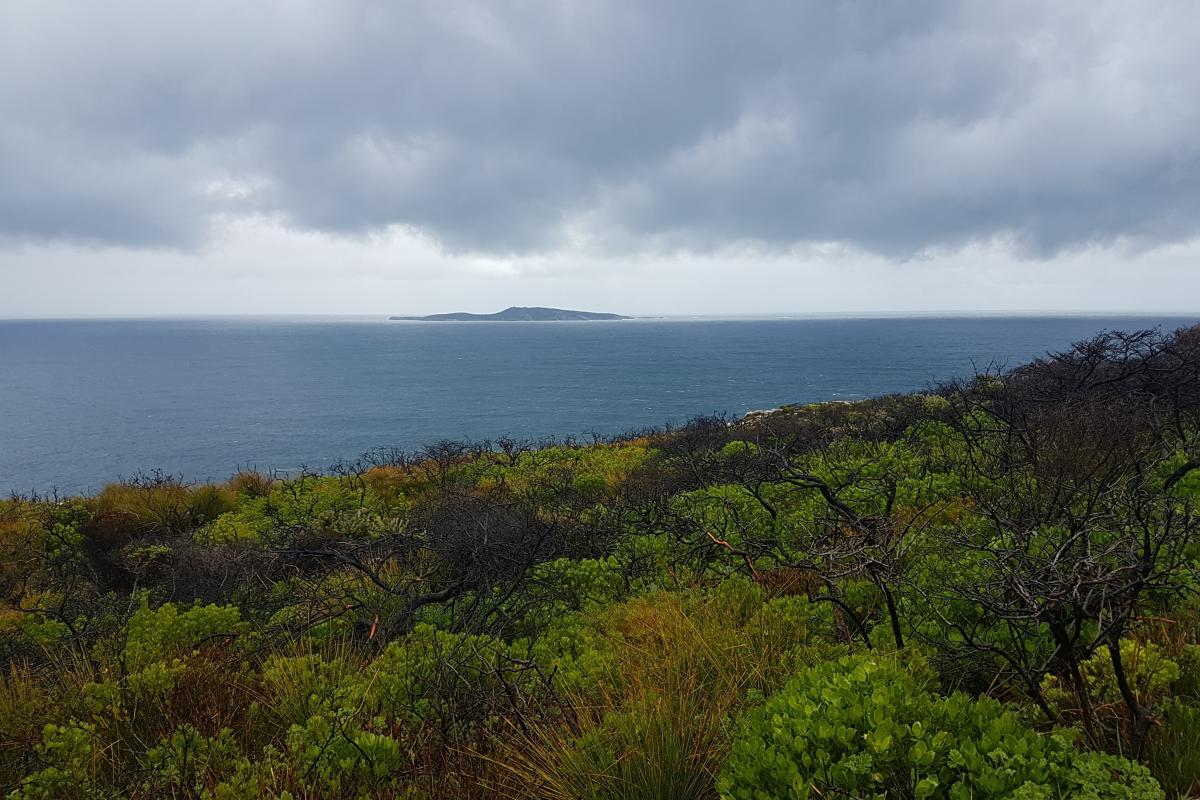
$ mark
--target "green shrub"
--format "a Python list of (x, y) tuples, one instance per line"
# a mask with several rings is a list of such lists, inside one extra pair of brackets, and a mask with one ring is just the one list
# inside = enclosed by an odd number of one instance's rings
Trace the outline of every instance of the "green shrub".
[(990, 699), (973, 700), (962, 693), (940, 698), (929, 691), (930, 678), (902, 667), (896, 659), (855, 656), (826, 662), (802, 671), (763, 706), (751, 712), (743, 721), (717, 786), (723, 798), (746, 800), (840, 796), (891, 798), (1026, 798), (1137, 798), (1147, 800), (1164, 797), (1160, 788), (1144, 768), (1121, 759), (1078, 752), (1063, 734), (1041, 735), (1024, 726), (1014, 714)]
[(236, 760), (231, 772), (211, 788), (201, 793), (201, 800), (296, 800), (295, 795), (284, 786), (290, 781), (292, 770), (283, 754), (269, 744), (252, 758), (244, 757)]
[[(599, 630), (594, 620), (598, 613), (566, 613), (550, 622), (528, 649), (530, 657), (553, 679), (554, 687), (561, 692), (582, 693), (596, 686), (607, 677), (611, 677), (612, 665), (612, 641)], [(514, 646), (519, 649), (522, 642)]]
[[(1162, 647), (1154, 643), (1131, 639), (1123, 639), (1120, 643), (1120, 652), (1130, 686), (1141, 702), (1150, 703), (1182, 676), (1177, 662), (1167, 657)], [(1120, 696), (1110, 654), (1107, 649), (1102, 649), (1081, 665), (1081, 671), (1096, 697), (1104, 702), (1115, 703), (1120, 701)]]
[[(149, 743), (170, 732), (174, 725), (166, 716), (177, 711), (186, 715), (202, 695), (217, 695), (228, 700), (232, 691), (204, 685), (219, 673), (224, 680), (232, 682), (226, 666), (218, 673), (211, 669), (194, 674), (190, 699), (172, 698), (181, 677), (187, 673), (190, 665), (205, 665), (199, 648), (246, 632), (249, 626), (240, 619), (240, 611), (233, 606), (199, 605), (182, 610), (171, 602), (152, 609), (143, 595), (138, 609), (129, 617), (120, 635), (100, 640), (94, 649), (90, 663), (94, 666), (79, 683), (75, 713), (97, 724), (97, 730), (105, 735), (130, 736), (120, 725), (137, 721), (150, 729), (141, 729), (137, 737), (152, 736)], [(136, 748), (139, 752), (146, 746), (139, 742)]]
[(272, 521), (263, 515), (244, 511), (236, 511), (223, 514), (217, 518), (208, 527), (198, 530), (194, 537), (202, 543), (208, 545), (254, 542), (261, 541), (273, 527)]
[(191, 724), (184, 724), (146, 753), (144, 761), (148, 776), (143, 788), (157, 796), (193, 796), (203, 790), (205, 786), (230, 771), (241, 754), (232, 730), (223, 727), (213, 738), (205, 736)]
[(1200, 645), (1188, 644), (1181, 649), (1176, 658), (1179, 669), (1179, 674), (1172, 688), (1173, 694), (1186, 698), (1192, 701), (1200, 701)]
[(364, 661), (347, 650), (343, 653), (327, 647), (330, 652), (272, 656), (262, 665), (261, 682), (264, 697), (258, 711), (284, 728), (304, 727), (317, 716), (336, 717), (344, 728), (352, 722), (365, 730), (417, 730), (424, 725), (447, 736), (471, 729), (496, 717), (499, 703), (508, 702), (508, 691), (520, 691), (534, 676), (509, 660), (510, 646), (490, 636), (449, 633), (421, 623), (408, 634), (388, 644), (374, 660)]
[[(1164, 648), (1152, 642), (1124, 638), (1120, 643), (1121, 656), (1129, 686), (1141, 704), (1152, 706), (1181, 680), (1180, 664), (1167, 656)], [(1114, 742), (1119, 742), (1126, 723), (1126, 710), (1117, 682), (1108, 647), (1100, 647), (1091, 657), (1081, 663), (1080, 668), (1093, 702), (1095, 716), (1112, 734)], [(1042, 688), (1044, 698), (1061, 713), (1064, 709), (1074, 715), (1079, 714), (1079, 702), (1076, 694), (1064, 678), (1051, 674), (1043, 677)]]
[(578, 559), (562, 558), (540, 564), (531, 570), (530, 583), (535, 587), (534, 602), (524, 597), (511, 604), (514, 614), (520, 615), (514, 629), (518, 635), (537, 633), (564, 615), (610, 605), (617, 601), (624, 584), (621, 565), (615, 556), (595, 559)]
[(296, 770), (318, 797), (337, 796), (361, 796), (363, 790), (382, 789), (396, 784), (399, 771), (405, 762), (404, 749), (398, 741), (388, 736), (363, 730), (354, 722), (352, 712), (339, 712), (312, 715), (303, 725), (294, 725), (288, 735), (288, 750)]
[(46, 724), (42, 742), (35, 749), (37, 757), (43, 768), (27, 776), (9, 796), (9, 800), (93, 800), (98, 792), (93, 771), (96, 746), (95, 728), (87, 724), (73, 721), (66, 725)]
[(361, 670), (344, 658), (335, 655), (330, 657), (322, 653), (308, 653), (294, 656), (273, 655), (263, 664), (260, 679), (263, 695), (262, 711), (275, 720), (285, 729), (294, 724), (302, 724), (314, 714), (336, 708), (346, 696), (356, 675), (361, 675)]
[(156, 662), (167, 661), (185, 655), (193, 648), (209, 640), (243, 633), (248, 627), (241, 621), (239, 609), (233, 606), (199, 605), (182, 611), (174, 603), (166, 603), (156, 609), (151, 609), (143, 596), (141, 607), (130, 617), (125, 629), (126, 637), (122, 662), (126, 670), (133, 672), (143, 669)]
[(532, 675), (514, 668), (507, 658), (509, 650), (506, 644), (490, 636), (449, 633), (423, 624), (417, 626), (406, 636), (389, 644), (358, 680), (353, 696), (363, 710), (390, 721), (433, 726), (445, 736), (471, 728), (494, 717), (498, 703), (504, 701), (507, 691), (517, 689)]

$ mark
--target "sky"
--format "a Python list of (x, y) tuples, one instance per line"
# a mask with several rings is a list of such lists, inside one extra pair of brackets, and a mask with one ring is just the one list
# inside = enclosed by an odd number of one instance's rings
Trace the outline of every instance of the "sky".
[(6, 0), (0, 6), (0, 318), (203, 314), (399, 314), (544, 305), (639, 314), (897, 313), (943, 311), (1199, 311), (1200, 298), (1200, 4), (1191, 0), (1028, 0), (964, 2), (621, 0), (209, 0), (185, 3), (168, 0)]

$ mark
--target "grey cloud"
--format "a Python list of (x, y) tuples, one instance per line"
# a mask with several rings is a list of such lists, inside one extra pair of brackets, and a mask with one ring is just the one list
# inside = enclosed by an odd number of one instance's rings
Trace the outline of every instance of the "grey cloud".
[[(1002, 236), (1035, 255), (1120, 239), (1147, 246), (1200, 235), (1200, 7), (1185, 0), (1146, 3), (828, 2), (538, 2), (243, 2), (82, 4), (16, 0), (0, 12), (0, 239), (97, 241), (124, 245), (194, 247), (203, 243), (213, 214), (276, 213), (298, 228), (357, 235), (394, 224), (415, 227), (450, 249), (502, 254), (571, 248), (580, 235), (602, 252), (719, 249), (733, 243), (780, 250), (807, 242), (840, 242), (897, 258)], [(255, 191), (212, 191), (241, 183)]]

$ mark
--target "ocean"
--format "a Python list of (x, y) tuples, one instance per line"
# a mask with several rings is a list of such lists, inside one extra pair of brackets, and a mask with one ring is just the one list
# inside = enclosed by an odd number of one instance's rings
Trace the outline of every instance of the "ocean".
[(889, 392), (917, 390), (990, 364), (1012, 366), (1108, 328), (1180, 327), (1198, 319), (1173, 317), (963, 317), (945, 318), (638, 319), (613, 322), (453, 323), (390, 322), (383, 319), (176, 319), (92, 321), (0, 321), (0, 492), (86, 492), (141, 471), (159, 470), (191, 480), (225, 479), (239, 468), (272, 470), (325, 469), (380, 446), (411, 449), (443, 439), (611, 434), (718, 412), (736, 415), (789, 403), (858, 399)]

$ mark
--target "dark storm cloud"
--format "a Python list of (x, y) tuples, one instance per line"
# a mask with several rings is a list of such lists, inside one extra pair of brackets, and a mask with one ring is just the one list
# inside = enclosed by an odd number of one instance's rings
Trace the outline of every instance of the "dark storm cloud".
[(0, 11), (0, 237), (11, 240), (76, 240), (139, 246), (198, 246), (221, 215), (276, 214), (298, 228), (354, 235), (396, 224), (418, 229), (450, 249), (502, 254), (573, 248), (607, 252), (717, 249), (733, 243), (773, 249), (814, 241), (846, 243), (897, 258), (1000, 236), (1034, 255), (1120, 239), (1149, 246), (1200, 234), (1200, 9), (1192, 2), (1118, 3), (636, 2), (245, 2), (84, 4), (17, 0)]

